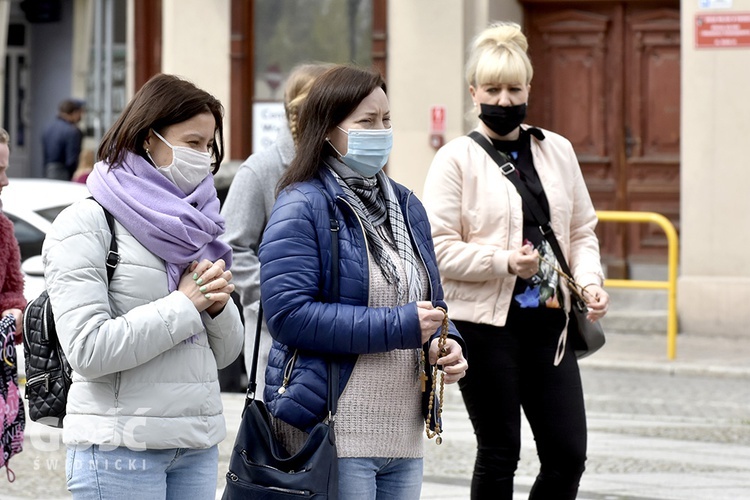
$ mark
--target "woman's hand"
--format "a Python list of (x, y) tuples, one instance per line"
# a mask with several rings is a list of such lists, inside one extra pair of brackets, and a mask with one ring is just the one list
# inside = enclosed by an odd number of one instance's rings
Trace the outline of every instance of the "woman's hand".
[(225, 269), (225, 262), (221, 259), (214, 262), (205, 259), (199, 263), (194, 263), (187, 269), (178, 286), (178, 290), (184, 293), (193, 303), (199, 312), (206, 311), (212, 315), (218, 314), (225, 306), (235, 288), (231, 282), (232, 276), (231, 271)]
[(589, 284), (583, 290), (583, 296), (588, 308), (587, 320), (588, 319), (593, 322), (604, 317), (607, 313), (610, 299), (608, 293), (599, 286), (594, 284)]
[(427, 301), (418, 301), (416, 303), (418, 312), (423, 344), (429, 341), (432, 336), (442, 324), (445, 315), (443, 311), (435, 308), (431, 302)]
[(530, 244), (525, 244), (520, 249), (513, 252), (510, 256), (508, 262), (508, 271), (512, 274), (516, 275), (524, 279), (530, 278), (538, 272), (539, 268), (539, 252)]
[(429, 354), (429, 362), (432, 366), (437, 363), (441, 368), (444, 374), (444, 382), (448, 384), (455, 383), (464, 376), (468, 367), (468, 363), (464, 356), (460, 345), (455, 339), (447, 338), (443, 355), (439, 357), (438, 337), (431, 342)]

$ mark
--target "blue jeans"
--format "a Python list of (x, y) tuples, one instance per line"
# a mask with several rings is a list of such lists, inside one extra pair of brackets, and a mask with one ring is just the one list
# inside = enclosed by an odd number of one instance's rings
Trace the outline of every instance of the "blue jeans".
[(74, 500), (152, 500), (160, 499), (173, 500), (181, 499), (214, 500), (216, 495), (218, 468), (218, 446), (207, 449), (172, 449), (135, 451), (125, 447), (109, 448), (96, 445), (79, 445), (67, 447), (66, 472), (67, 486)]
[(423, 459), (367, 458), (340, 458), (338, 462), (339, 472), (339, 498), (346, 499), (369, 500), (420, 500), (423, 471)]

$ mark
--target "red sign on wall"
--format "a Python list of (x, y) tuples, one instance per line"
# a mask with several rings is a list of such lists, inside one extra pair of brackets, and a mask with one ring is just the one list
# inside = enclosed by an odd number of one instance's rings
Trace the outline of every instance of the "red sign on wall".
[(696, 48), (719, 48), (742, 47), (750, 47), (750, 13), (745, 12), (741, 13), (703, 14), (696, 14), (695, 19), (695, 38)]
[(446, 110), (445, 106), (439, 105), (435, 105), (430, 107), (430, 134), (444, 134), (446, 126), (445, 123), (445, 116)]

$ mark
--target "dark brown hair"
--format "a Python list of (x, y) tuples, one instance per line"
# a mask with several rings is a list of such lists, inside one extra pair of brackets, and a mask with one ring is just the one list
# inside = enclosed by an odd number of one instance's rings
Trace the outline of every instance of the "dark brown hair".
[(377, 71), (349, 65), (337, 65), (316, 78), (299, 111), (297, 154), (277, 185), (277, 193), (294, 183), (307, 181), (315, 177), (324, 158), (335, 153), (326, 139), (330, 131), (350, 115), (365, 98), (378, 88), (386, 90), (386, 85), (382, 77)]
[(60, 102), (58, 109), (61, 114), (65, 114), (67, 115), (81, 109), (85, 108), (85, 101), (78, 99), (66, 99)]
[(173, 75), (159, 74), (151, 78), (133, 97), (116, 121), (103, 137), (98, 152), (98, 158), (104, 161), (112, 168), (116, 168), (123, 160), (126, 153), (131, 152), (145, 157), (144, 142), (150, 129), (160, 132), (166, 127), (183, 122), (201, 113), (210, 112), (214, 117), (216, 123), (212, 153), (214, 160), (214, 175), (219, 169), (224, 154), (223, 132), (223, 107), (217, 99), (207, 92), (198, 88), (192, 83)]

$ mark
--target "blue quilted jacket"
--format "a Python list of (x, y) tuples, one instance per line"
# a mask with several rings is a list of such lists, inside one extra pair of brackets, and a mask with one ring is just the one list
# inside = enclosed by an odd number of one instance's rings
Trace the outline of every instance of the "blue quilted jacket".
[[(279, 195), (265, 230), (259, 252), (261, 267), (261, 293), (264, 316), (274, 341), (268, 363), (264, 396), (268, 409), (273, 416), (308, 432), (326, 416), (327, 378), (326, 360), (334, 359), (340, 363), (339, 394), (343, 391), (359, 354), (418, 348), (422, 345), (417, 309), (415, 302), (397, 307), (367, 308), (369, 292), (369, 267), (365, 236), (362, 225), (338, 183), (326, 167), (322, 167), (318, 178), (292, 186)], [(422, 204), (411, 191), (391, 180), (413, 241), (429, 273), (431, 302), (446, 309), (427, 216)], [(332, 298), (332, 223), (338, 227), (339, 271), (339, 300)], [(465, 346), (455, 327), (451, 322), (449, 335)]]

